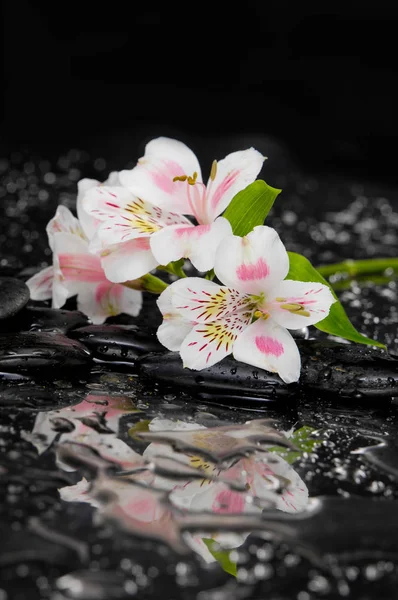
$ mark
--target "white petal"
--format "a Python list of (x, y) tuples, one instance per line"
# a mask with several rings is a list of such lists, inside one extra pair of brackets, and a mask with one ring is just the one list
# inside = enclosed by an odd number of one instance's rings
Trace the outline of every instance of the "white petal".
[(28, 280), (26, 282), (30, 292), (30, 296), (32, 300), (46, 300), (52, 298), (53, 279), (54, 275), (53, 270), (53, 265), (44, 269), (37, 273)]
[(120, 173), (120, 180), (123, 185), (128, 188), (137, 196), (164, 208), (184, 214), (192, 214), (189, 206), (188, 193), (188, 185), (186, 181), (172, 181), (175, 177), (184, 175), (192, 177), (196, 171), (198, 182), (202, 182), (200, 166), (195, 154), (183, 143), (169, 138), (161, 137), (151, 141), (146, 145), (145, 154), (138, 162), (137, 166), (131, 170), (125, 170)]
[(157, 330), (157, 336), (161, 344), (171, 351), (179, 351), (182, 343), (187, 335), (191, 332), (193, 325), (180, 316), (175, 315), (170, 317), (165, 317), (162, 323)]
[(230, 236), (226, 237), (220, 244), (216, 253), (215, 265), (214, 269), (221, 282), (228, 286), (245, 293), (256, 294), (266, 293), (273, 287), (286, 277), (289, 269), (289, 259), (285, 248), (276, 231), (272, 228), (265, 226), (257, 226), (246, 237)]
[(76, 206), (78, 218), (86, 236), (90, 240), (94, 235), (99, 226), (100, 222), (91, 215), (87, 213), (83, 206), (83, 198), (89, 190), (98, 186), (100, 182), (94, 179), (85, 178), (79, 181), (77, 185), (78, 188)]
[(96, 218), (102, 221), (119, 217), (124, 214), (128, 215), (137, 199), (128, 189), (120, 186), (111, 186), (97, 185), (86, 190), (82, 198), (81, 205), (86, 212)]
[(178, 285), (171, 284), (172, 291), (171, 302), (175, 311), (189, 321), (200, 323), (204, 323), (216, 321), (239, 310), (245, 310), (247, 304), (247, 300), (246, 296), (228, 288), (202, 278), (195, 277), (179, 280)]
[(259, 319), (253, 323), (240, 334), (235, 342), (233, 351), (234, 357), (237, 360), (265, 370), (278, 373), (285, 383), (291, 383), (299, 380), (300, 373), (301, 361), (299, 352), (296, 344), (290, 333), (269, 318), (265, 322), (263, 319)]
[(184, 340), (181, 346), (180, 353), (184, 366), (194, 370), (200, 370), (213, 365), (220, 361), (231, 353), (238, 334), (241, 334), (250, 321), (250, 316), (246, 313), (234, 313), (226, 316), (216, 321), (209, 323), (200, 323), (196, 325)]
[(149, 238), (140, 238), (128, 241), (122, 244), (111, 246), (101, 253), (101, 263), (105, 273), (106, 278), (110, 281), (117, 283), (137, 279), (150, 272), (159, 264), (153, 255), (149, 243)]
[(77, 300), (78, 309), (87, 315), (94, 324), (100, 324), (104, 322), (107, 317), (125, 313), (133, 316), (137, 316), (140, 310), (142, 303), (142, 296), (141, 292), (127, 288), (119, 284), (113, 284), (110, 282), (105, 282), (98, 284), (82, 284)]
[[(289, 280), (284, 280), (277, 285), (268, 295), (264, 304), (265, 309), (269, 312), (273, 320), (282, 326), (291, 329), (299, 329), (305, 326), (312, 325), (322, 320), (328, 316), (332, 304), (336, 301), (328, 287), (324, 284)], [(301, 306), (304, 310), (288, 310), (288, 308), (292, 309), (294, 305), (299, 305), (297, 308)]]
[(162, 345), (172, 351), (178, 351), (184, 339), (190, 332), (194, 323), (186, 320), (174, 307), (171, 299), (173, 294), (178, 288), (184, 280), (179, 280), (168, 286), (162, 293), (157, 300), (157, 305), (163, 316), (163, 321), (157, 331), (157, 336)]
[(237, 193), (245, 188), (256, 179), (263, 166), (264, 157), (257, 151), (253, 147), (244, 151), (240, 151), (232, 153), (217, 163), (216, 175), (214, 179), (209, 179), (207, 185), (206, 211), (208, 220), (212, 221), (226, 209), (232, 199)]
[(203, 272), (210, 270), (214, 267), (215, 254), (221, 240), (228, 235), (232, 235), (232, 229), (229, 222), (225, 219), (219, 218), (214, 223), (206, 225), (190, 226), (186, 226), (177, 225), (163, 229), (151, 237), (151, 248), (156, 258), (164, 264), (183, 258), (189, 258), (196, 269)]
[(55, 215), (49, 222), (46, 228), (48, 236), (50, 248), (54, 251), (54, 235), (61, 232), (64, 233), (68, 233), (85, 240), (87, 239), (80, 223), (78, 219), (73, 215), (69, 209), (62, 205), (58, 205)]

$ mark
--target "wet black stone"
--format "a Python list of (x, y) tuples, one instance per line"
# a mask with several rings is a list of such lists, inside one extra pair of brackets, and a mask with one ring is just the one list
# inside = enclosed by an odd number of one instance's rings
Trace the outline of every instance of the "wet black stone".
[(39, 370), (49, 378), (53, 375), (47, 369), (71, 369), (86, 366), (91, 363), (91, 356), (89, 350), (77, 341), (68, 338), (60, 334), (28, 332), (30, 333), (22, 333), (0, 334), (0, 371), (8, 372), (31, 372)]
[(199, 371), (193, 371), (183, 367), (179, 352), (167, 352), (162, 354), (154, 354), (142, 357), (137, 363), (142, 374), (151, 380), (163, 383), (172, 387), (180, 386), (198, 394), (202, 397), (210, 399), (209, 394), (223, 396), (227, 396), (232, 399), (242, 397), (252, 397), (257, 400), (273, 400), (280, 396), (286, 397), (293, 396), (297, 393), (297, 384), (287, 385), (276, 375), (240, 362), (235, 361), (231, 356), (209, 368)]
[(381, 396), (389, 397), (398, 395), (398, 360), (383, 350), (357, 344), (344, 344), (327, 340), (304, 340), (298, 342), (302, 361), (301, 386), (319, 391), (326, 394), (338, 394), (342, 397)]
[(229, 357), (209, 368), (199, 371), (184, 369), (179, 354), (174, 352), (168, 352), (161, 355), (151, 355), (143, 357), (137, 363), (141, 372), (147, 377), (166, 384), (183, 387), (201, 395), (205, 399), (211, 399), (210, 395), (228, 395), (231, 399), (238, 400), (240, 396), (263, 400), (272, 400), (280, 396), (295, 396), (299, 390), (313, 390), (342, 397), (357, 398), (364, 396), (380, 396), (391, 397), (398, 394), (398, 361), (390, 356), (385, 351), (352, 344), (343, 344), (327, 340), (297, 340), (302, 358), (302, 369), (299, 384), (286, 384), (276, 375), (237, 361)]
[(30, 305), (30, 303), (14, 317), (7, 320), (6, 327), (7, 331), (36, 331), (51, 332), (66, 333), (75, 328), (84, 326), (89, 323), (88, 317), (78, 310), (73, 310), (53, 309), (49, 307)]
[(28, 301), (30, 296), (29, 289), (24, 282), (14, 278), (8, 277), (0, 277), (0, 327), (2, 320), (11, 317), (16, 314), (25, 306)]
[(108, 362), (121, 363), (133, 363), (138, 357), (151, 352), (159, 352), (165, 349), (157, 339), (155, 333), (134, 325), (105, 325), (90, 325), (86, 327), (75, 329), (69, 333), (70, 336), (80, 341), (91, 350), (95, 358)]

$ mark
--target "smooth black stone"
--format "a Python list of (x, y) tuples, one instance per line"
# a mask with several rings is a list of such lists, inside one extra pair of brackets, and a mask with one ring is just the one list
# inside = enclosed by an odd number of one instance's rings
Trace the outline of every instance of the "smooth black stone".
[(326, 340), (297, 340), (302, 359), (302, 369), (299, 383), (286, 384), (276, 375), (237, 361), (229, 357), (209, 368), (199, 371), (184, 369), (179, 354), (175, 352), (170, 352), (145, 356), (138, 360), (137, 364), (142, 374), (156, 381), (172, 386), (181, 386), (204, 397), (203, 393), (222, 396), (227, 395), (234, 399), (240, 396), (271, 400), (281, 396), (295, 396), (299, 390), (309, 390), (346, 397), (381, 396), (391, 397), (398, 394), (398, 361), (383, 351), (364, 346), (343, 344)]
[(298, 342), (302, 361), (301, 386), (325, 393), (338, 393), (341, 397), (386, 396), (398, 396), (398, 360), (381, 349), (375, 349), (369, 346), (354, 344), (344, 344), (327, 340), (303, 340)]
[(199, 394), (208, 393), (223, 396), (248, 396), (271, 401), (279, 396), (293, 396), (297, 391), (297, 384), (286, 385), (277, 375), (234, 360), (232, 357), (227, 357), (221, 362), (201, 371), (194, 371), (183, 367), (179, 352), (167, 352), (162, 354), (154, 354), (142, 357), (137, 362), (140, 372), (145, 376), (152, 380), (163, 383), (172, 387), (179, 386)]
[(91, 350), (93, 356), (107, 362), (114, 362), (133, 363), (138, 357), (151, 352), (159, 352), (165, 349), (157, 339), (155, 333), (144, 330), (134, 325), (105, 325), (90, 325), (86, 327), (75, 329), (69, 333), (69, 336), (80, 341)]
[(18, 313), (27, 303), (30, 297), (29, 289), (24, 282), (14, 278), (8, 277), (0, 277), (0, 320), (6, 319)]
[(54, 309), (43, 306), (34, 306), (29, 303), (20, 313), (7, 321), (5, 329), (8, 331), (38, 331), (49, 332), (66, 333), (75, 328), (84, 326), (89, 323), (88, 317), (78, 310), (68, 310)]
[(88, 349), (79, 342), (68, 338), (60, 334), (46, 333), (26, 332), (22, 333), (0, 334), (0, 371), (19, 372), (28, 372), (41, 370), (45, 376), (51, 378), (52, 374), (51, 369), (71, 369), (85, 366), (91, 363), (91, 355)]

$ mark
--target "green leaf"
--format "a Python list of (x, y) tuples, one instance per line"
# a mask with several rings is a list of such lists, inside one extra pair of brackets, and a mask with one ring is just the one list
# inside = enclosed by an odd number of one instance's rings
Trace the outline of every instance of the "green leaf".
[(303, 426), (294, 432), (292, 436), (288, 439), (296, 446), (297, 450), (290, 450), (280, 446), (275, 446), (270, 448), (268, 450), (276, 453), (281, 456), (284, 460), (290, 464), (292, 464), (301, 457), (304, 452), (311, 453), (316, 446), (320, 444), (322, 440), (310, 438), (315, 429), (309, 426)]
[(236, 562), (231, 561), (230, 556), (230, 551), (224, 550), (220, 550), (218, 543), (214, 539), (210, 538), (201, 538), (211, 553), (220, 565), (224, 571), (236, 577), (237, 573), (237, 567)]
[(358, 343), (375, 346), (386, 349), (385, 345), (375, 340), (373, 340), (359, 333), (351, 323), (342, 305), (338, 299), (332, 287), (313, 266), (308, 259), (301, 255), (293, 252), (288, 252), (290, 263), (290, 268), (286, 279), (308, 282), (318, 282), (328, 286), (336, 300), (336, 302), (332, 305), (328, 316), (314, 326), (326, 333), (336, 336)]
[(256, 226), (263, 225), (264, 221), (272, 207), (276, 198), (282, 191), (270, 186), (262, 180), (256, 180), (241, 191), (234, 197), (222, 216), (226, 218), (230, 223), (234, 234), (242, 237), (246, 235)]

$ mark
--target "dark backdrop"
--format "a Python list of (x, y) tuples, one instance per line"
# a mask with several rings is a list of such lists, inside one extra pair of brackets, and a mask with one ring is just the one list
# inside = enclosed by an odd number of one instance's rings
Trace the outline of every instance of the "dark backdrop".
[(341, 170), (378, 178), (395, 178), (398, 140), (396, 43), (397, 19), (393, 14), (393, 4), (316, 2), (268, 2), (264, 0), (246, 0), (242, 2), (160, 3), (131, 1), (123, 2), (29, 2), (25, 0), (3, 0), (4, 48), (4, 89), (1, 125), (2, 153), (27, 145), (48, 154), (76, 147), (113, 155), (131, 145), (134, 154), (140, 141), (158, 135), (171, 135), (188, 141), (232, 135), (255, 136), (271, 135), (287, 142), (299, 161), (311, 169)]

